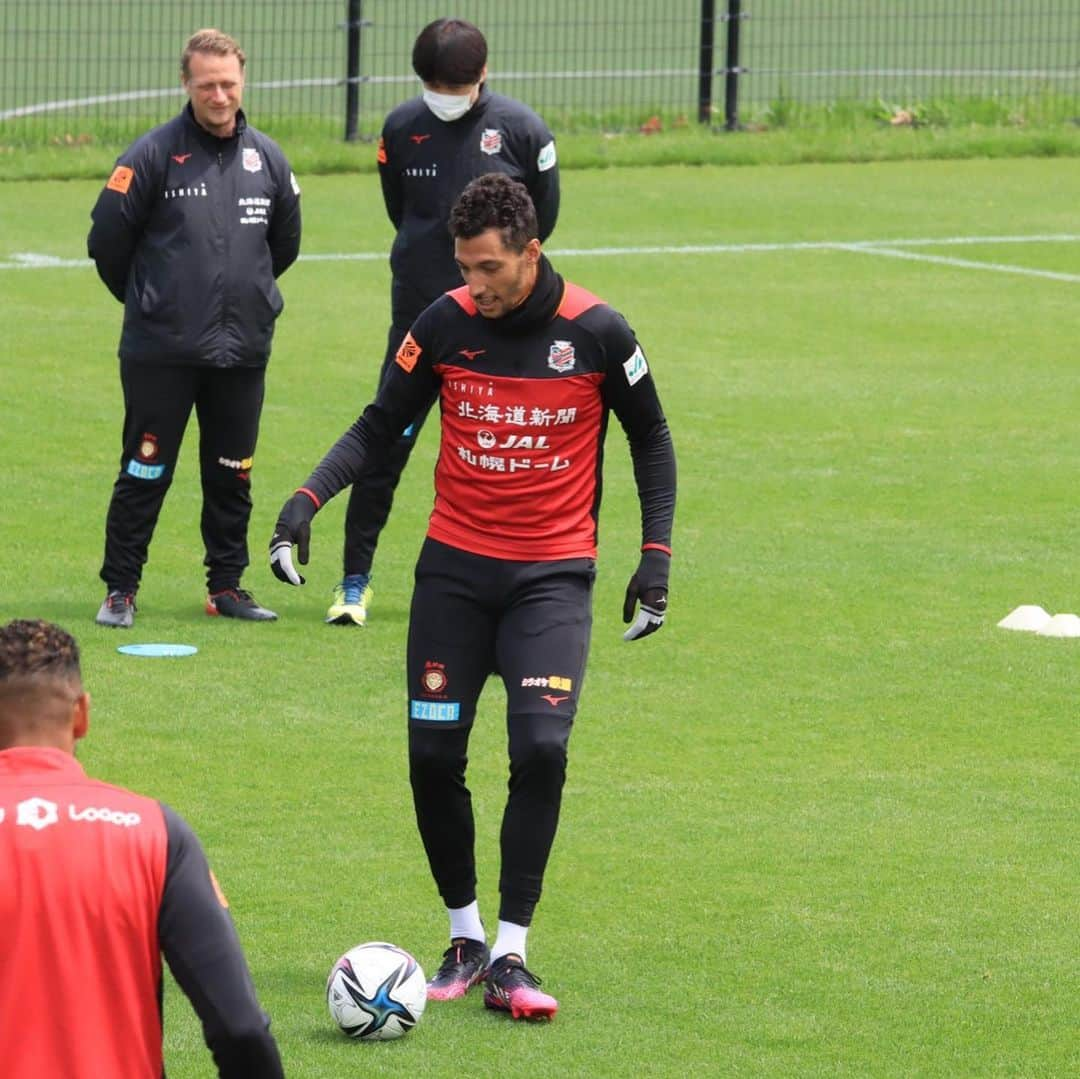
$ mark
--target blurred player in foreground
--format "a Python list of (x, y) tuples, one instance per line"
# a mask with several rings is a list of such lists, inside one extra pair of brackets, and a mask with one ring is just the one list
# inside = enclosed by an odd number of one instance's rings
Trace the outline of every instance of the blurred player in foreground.
[(76, 742), (88, 733), (90, 701), (82, 683), (78, 645), (63, 629), (43, 621), (17, 620), (0, 627), (0, 1062), (4, 1079), (162, 1079), (162, 952), (175, 979), (195, 1007), (220, 1077), (272, 1079), (284, 1075), (277, 1047), (258, 1003), (234, 927), (198, 840), (180, 817), (161, 803), (87, 777), (74, 755)]

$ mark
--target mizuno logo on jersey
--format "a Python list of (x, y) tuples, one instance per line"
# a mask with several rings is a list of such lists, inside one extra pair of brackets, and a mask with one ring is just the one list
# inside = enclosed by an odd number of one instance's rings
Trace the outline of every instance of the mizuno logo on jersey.
[(462, 349), (458, 351), (467, 361), (471, 361), (480, 355), (484, 354), (487, 350), (483, 349), (473, 350), (466, 349)]
[(182, 165), (192, 156), (189, 152), (185, 154), (177, 154), (171, 155), (173, 160), (178, 164)]
[(409, 136), (411, 140), (418, 145), (423, 143), (423, 142), (432, 136), (429, 134), (413, 134)]

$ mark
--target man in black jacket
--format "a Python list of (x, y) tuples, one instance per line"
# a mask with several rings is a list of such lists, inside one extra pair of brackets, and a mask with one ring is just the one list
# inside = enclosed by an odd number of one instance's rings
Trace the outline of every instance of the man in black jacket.
[[(398, 106), (386, 118), (378, 148), (378, 166), (385, 206), (396, 232), (390, 258), (393, 277), (391, 292), (392, 322), (380, 375), (382, 383), (410, 326), (423, 309), (445, 292), (461, 285), (447, 224), (451, 208), (466, 185), (479, 175), (499, 171), (524, 184), (536, 209), (540, 240), (545, 242), (557, 223), (560, 190), (555, 143), (546, 125), (531, 109), (513, 99), (491, 92), (486, 85), (487, 44), (479, 28), (463, 20), (443, 18), (424, 27), (413, 45), (412, 64), (423, 85), (423, 94)], [(340, 625), (362, 625), (366, 621), (372, 563), (380, 533), (388, 518), (396, 487), (432, 402), (426, 401), (381, 463), (353, 486), (346, 513), (343, 577), (325, 621)]]
[(245, 56), (235, 40), (211, 28), (190, 37), (181, 58), (182, 83), (190, 100), (179, 116), (141, 137), (121, 155), (93, 210), (87, 249), (108, 289), (125, 307), (119, 354), (125, 409), (121, 463), (107, 516), (105, 553), (101, 574), (108, 591), (96, 618), (100, 625), (123, 628), (133, 625), (136, 595), (154, 528), (173, 474), (186, 424), (194, 406), (200, 427), (200, 465), (203, 500), (201, 523), (208, 586), (207, 613), (251, 620), (276, 618), (239, 585), (248, 562), (247, 531), (251, 508), (250, 478), (275, 320), (284, 306), (276, 281), (298, 256), (301, 231), (299, 188), (282, 151), (269, 137), (249, 126), (241, 109)]

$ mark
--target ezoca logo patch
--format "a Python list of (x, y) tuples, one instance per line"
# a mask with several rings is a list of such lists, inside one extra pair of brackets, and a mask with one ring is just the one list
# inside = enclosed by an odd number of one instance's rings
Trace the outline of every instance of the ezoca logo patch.
[(460, 717), (460, 703), (453, 701), (440, 701), (420, 700), (412, 699), (410, 703), (410, 718), (414, 720), (421, 720), (431, 722), (457, 722)]
[(635, 350), (631, 357), (624, 362), (623, 366), (629, 385), (633, 386), (645, 376), (648, 372), (648, 365), (639, 345)]
[(146, 464), (132, 458), (128, 463), (125, 470), (128, 474), (137, 479), (150, 480), (155, 480), (161, 478), (165, 471), (165, 465), (161, 464)]

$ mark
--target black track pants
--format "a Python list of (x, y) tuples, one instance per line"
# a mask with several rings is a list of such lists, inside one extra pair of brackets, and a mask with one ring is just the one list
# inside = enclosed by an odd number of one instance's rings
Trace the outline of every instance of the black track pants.
[(235, 587), (248, 563), (247, 531), (252, 506), (250, 476), (264, 394), (264, 368), (212, 368), (120, 361), (125, 410), (122, 456), (106, 520), (106, 544), (101, 576), (110, 589), (137, 590), (157, 520), (172, 479), (188, 419), (194, 406), (200, 430), (199, 453), (202, 496), (201, 528), (209, 592)]
[(541, 893), (543, 876), (556, 831), (567, 764), (567, 746), (581, 688), (591, 632), (591, 599), (595, 568), (591, 559), (528, 563), (504, 561), (470, 554), (428, 539), (417, 563), (408, 642), (409, 742), (410, 777), (419, 829), (438, 890), (449, 908), (465, 906), (476, 897), (473, 812), (466, 776), (468, 742), (479, 695), (490, 673), (498, 672), (506, 689), (510, 776), (501, 832), (500, 918), (528, 926)]

